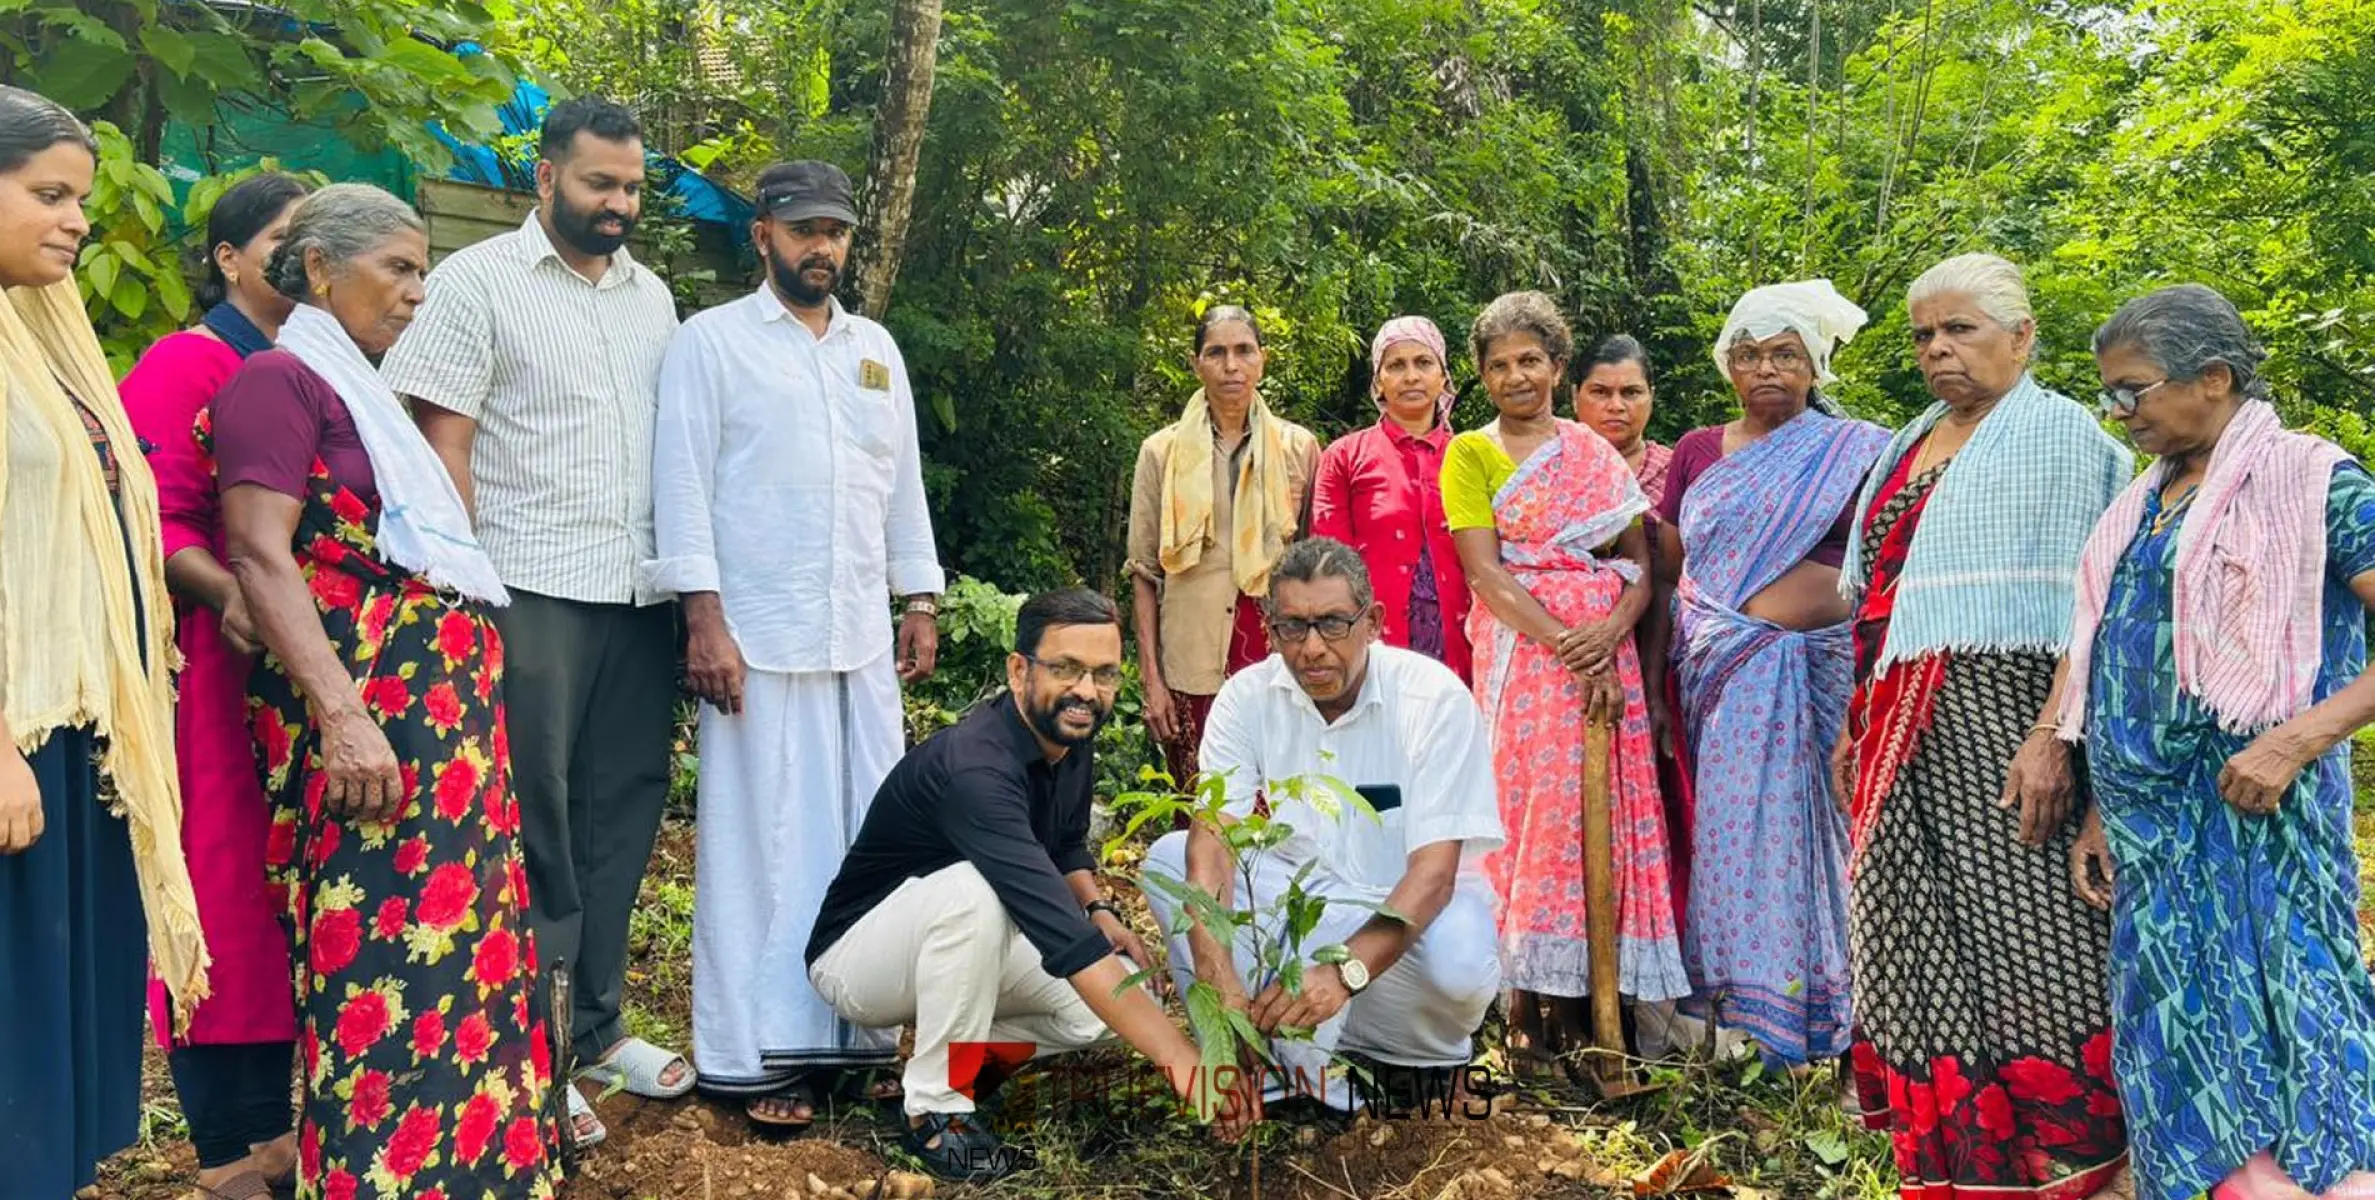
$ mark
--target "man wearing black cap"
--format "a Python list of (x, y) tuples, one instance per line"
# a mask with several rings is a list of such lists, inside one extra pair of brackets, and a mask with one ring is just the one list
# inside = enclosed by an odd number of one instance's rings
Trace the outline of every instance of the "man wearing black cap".
[[(681, 597), (689, 631), (688, 678), (702, 699), (694, 975), (694, 1050), (703, 1088), (744, 1099), (754, 1121), (797, 1127), (813, 1119), (817, 1083), (835, 1068), (891, 1066), (896, 1049), (883, 1034), (842, 1022), (809, 985), (801, 955), (829, 883), (876, 790), (904, 750), (899, 682), (927, 678), (936, 658), (936, 597), (943, 587), (923, 492), (913, 399), (900, 352), (882, 325), (844, 309), (836, 299), (857, 218), (846, 173), (824, 162), (773, 165), (759, 176), (753, 236), (767, 272), (755, 294), (694, 316), (671, 343), (662, 369), (654, 458), (657, 557), (644, 568), (648, 585)], [(887, 601), (896, 597), (903, 612), (894, 630)]]

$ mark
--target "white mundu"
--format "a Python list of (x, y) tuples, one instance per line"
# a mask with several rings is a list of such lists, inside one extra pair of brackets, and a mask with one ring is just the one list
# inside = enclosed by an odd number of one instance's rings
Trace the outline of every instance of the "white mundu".
[(661, 368), (654, 476), (657, 558), (643, 566), (643, 584), (663, 593), (718, 592), (728, 629), (748, 666), (743, 712), (730, 716), (705, 703), (700, 716), (693, 1008), (695, 1058), (706, 1089), (731, 1095), (765, 1096), (814, 1067), (895, 1063), (895, 1032), (863, 1029), (840, 1019), (811, 986), (803, 956), (822, 898), (875, 793), (904, 750), (890, 598), (943, 591), (924, 496), (913, 409), (904, 366), (887, 330), (833, 303), (827, 331), (816, 336), (763, 284), (752, 296), (697, 314), (676, 335)]
[[(1231, 677), (1215, 699), (1200, 751), (1201, 770), (1225, 777), (1228, 813), (1244, 816), (1266, 795), (1273, 819), (1293, 826), (1294, 835), (1254, 865), (1251, 896), (1237, 895), (1238, 908), (1269, 905), (1307, 861), (1315, 864), (1303, 887), (1331, 900), (1304, 951), (1350, 939), (1402, 878), (1409, 854), (1432, 843), (1461, 842), (1463, 866), (1452, 896), (1414, 945), (1306, 1042), (1280, 1040), (1272, 1046), (1285, 1078), (1273, 1081), (1272, 1093), (1315, 1087), (1324, 1078), (1327, 1103), (1347, 1109), (1354, 1101), (1333, 1051), (1359, 1052), (1388, 1065), (1455, 1068), (1469, 1062), (1472, 1036), (1500, 985), (1493, 896), (1476, 863), (1502, 843), (1487, 732), (1468, 690), (1451, 670), (1430, 657), (1382, 644), (1370, 647), (1366, 674), (1352, 708), (1332, 724), (1324, 719), (1278, 655)], [(1374, 794), (1398, 793), (1401, 802), (1373, 821), (1349, 808), (1333, 818), (1284, 794), (1281, 783), (1325, 777)], [(1145, 860), (1146, 874), (1185, 879), (1186, 833), (1158, 839)], [(1195, 980), (1188, 940), (1183, 929), (1170, 935), (1172, 965), (1182, 991)], [(1167, 932), (1178, 928), (1180, 914), (1158, 885), (1142, 888)], [(1244, 940), (1236, 947), (1240, 977), (1254, 991), (1252, 945)]]

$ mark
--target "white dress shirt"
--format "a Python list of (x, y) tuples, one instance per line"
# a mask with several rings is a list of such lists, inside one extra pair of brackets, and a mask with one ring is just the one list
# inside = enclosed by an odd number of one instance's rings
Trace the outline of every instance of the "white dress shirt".
[[(1254, 810), (1257, 794), (1266, 794), (1272, 819), (1292, 826), (1294, 834), (1275, 850), (1290, 873), (1309, 860), (1362, 898), (1382, 902), (1406, 872), (1408, 855), (1426, 845), (1449, 841), (1463, 843), (1462, 870), (1471, 885), (1482, 886), (1478, 861), (1503, 843), (1488, 732), (1470, 691), (1452, 670), (1429, 656), (1379, 643), (1370, 647), (1367, 672), (1353, 707), (1333, 723), (1326, 722), (1281, 657), (1276, 654), (1228, 679), (1214, 700), (1199, 753), (1200, 770), (1224, 777), (1228, 812), (1241, 816)], [(1329, 816), (1311, 802), (1329, 796), (1327, 778), (1353, 790), (1380, 784), (1399, 787), (1401, 804), (1371, 820), (1350, 805)], [(1305, 798), (1296, 799), (1288, 782), (1299, 777)]]
[(871, 663), (894, 646), (890, 597), (943, 591), (922, 481), (914, 406), (904, 362), (887, 329), (834, 303), (826, 333), (818, 338), (763, 284), (752, 296), (699, 313), (679, 330), (661, 368), (653, 469), (657, 558), (645, 565), (643, 584), (671, 594), (719, 592), (727, 623), (750, 669), (774, 672), (851, 671)]
[(533, 212), (521, 227), (455, 252), (432, 271), (415, 318), (382, 363), (381, 376), (391, 388), (477, 422), (471, 454), (476, 533), (506, 587), (587, 603), (655, 602), (634, 587), (639, 566), (653, 554), (651, 444), (660, 364), (678, 324), (669, 287), (620, 247), (599, 281), (589, 281), (565, 264)]

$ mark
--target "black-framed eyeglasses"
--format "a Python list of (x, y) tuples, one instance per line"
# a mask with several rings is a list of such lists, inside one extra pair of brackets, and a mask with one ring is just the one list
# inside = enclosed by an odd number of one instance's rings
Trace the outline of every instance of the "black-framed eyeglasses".
[(1267, 622), (1268, 631), (1280, 645), (1289, 646), (1300, 644), (1316, 629), (1324, 641), (1332, 643), (1343, 641), (1368, 614), (1369, 609), (1365, 608), (1351, 615), (1333, 614), (1315, 618), (1275, 618)]
[(2101, 410), (2107, 415), (2116, 417), (2130, 415), (2136, 411), (2143, 397), (2171, 382), (2170, 378), (2165, 378), (2139, 388), (2111, 388), (2100, 393), (2098, 400)]
[(1119, 665), (1092, 668), (1071, 660), (1048, 660), (1025, 654), (1026, 660), (1042, 668), (1059, 683), (1068, 687), (1075, 685), (1084, 677), (1089, 678), (1099, 690), (1110, 691), (1118, 688), (1123, 673)]

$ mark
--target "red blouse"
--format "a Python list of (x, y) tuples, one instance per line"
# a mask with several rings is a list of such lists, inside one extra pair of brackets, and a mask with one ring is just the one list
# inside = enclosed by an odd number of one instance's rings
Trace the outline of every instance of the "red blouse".
[(1383, 634), (1389, 645), (1410, 645), (1408, 606), (1423, 547), (1432, 572), (1443, 629), (1441, 658), (1466, 681), (1471, 677), (1471, 653), (1464, 627), (1471, 597), (1444, 514), (1440, 486), (1442, 459), (1451, 434), (1440, 425), (1423, 435), (1414, 436), (1387, 418), (1328, 445), (1319, 460), (1312, 488), (1311, 533), (1345, 542), (1359, 553), (1371, 574), (1383, 620)]

